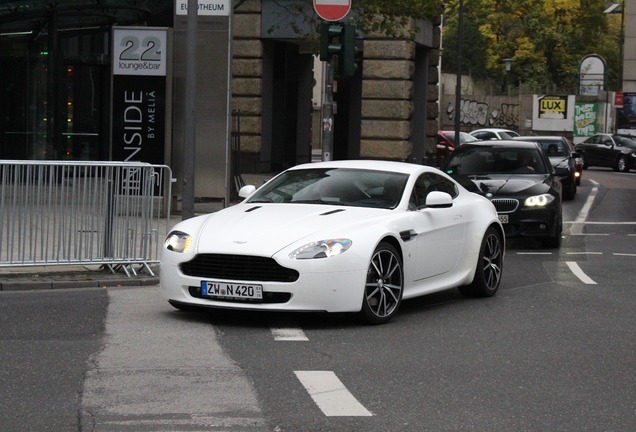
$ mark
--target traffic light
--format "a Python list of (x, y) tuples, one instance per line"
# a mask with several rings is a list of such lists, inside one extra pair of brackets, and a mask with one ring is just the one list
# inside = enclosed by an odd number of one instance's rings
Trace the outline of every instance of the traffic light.
[(355, 61), (356, 52), (357, 52), (355, 44), (356, 38), (356, 27), (350, 24), (326, 22), (321, 22), (320, 47), (320, 61), (330, 61), (333, 55), (338, 56), (338, 73), (341, 78), (348, 78), (353, 76), (357, 68)]
[(345, 78), (354, 77), (357, 67), (355, 60), (357, 50), (355, 45), (356, 39), (356, 27), (350, 24), (345, 24), (341, 36), (341, 48), (339, 58), (339, 72), (341, 78)]
[(339, 23), (332, 23), (323, 21), (321, 24), (320, 45), (320, 61), (329, 61), (332, 55), (336, 55), (342, 50), (342, 45), (340, 41), (344, 25)]

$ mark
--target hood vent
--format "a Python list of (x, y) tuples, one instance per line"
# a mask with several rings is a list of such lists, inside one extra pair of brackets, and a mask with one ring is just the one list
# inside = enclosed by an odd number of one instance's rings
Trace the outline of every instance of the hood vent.
[(321, 214), (321, 216), (331, 215), (337, 213), (345, 211), (345, 209), (338, 209), (330, 211)]
[(245, 211), (246, 213), (251, 212), (255, 210), (259, 209), (263, 206), (257, 206), (250, 208)]

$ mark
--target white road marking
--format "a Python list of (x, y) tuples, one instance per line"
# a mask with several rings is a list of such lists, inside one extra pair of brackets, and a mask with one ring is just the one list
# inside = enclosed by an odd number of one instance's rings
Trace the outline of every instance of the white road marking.
[(636, 254), (634, 253), (613, 253), (614, 256), (625, 256), (636, 257)]
[(584, 273), (577, 263), (575, 262), (568, 261), (566, 263), (574, 275), (578, 277), (583, 283), (588, 284), (597, 284), (597, 283)]
[(570, 230), (571, 235), (579, 235), (583, 233), (584, 224), (589, 214), (591, 208), (593, 204), (595, 198), (598, 192), (599, 183), (593, 180), (589, 180), (594, 186), (584, 205), (580, 211), (577, 217)]
[[(584, 221), (583, 223), (587, 225), (636, 225), (636, 222), (630, 221)], [(581, 222), (575, 221), (566, 221), (563, 223), (568, 224), (572, 224), (579, 223)], [(631, 234), (629, 235), (633, 235), (635, 234)]]
[(552, 253), (550, 252), (518, 252), (515, 254), (520, 255), (552, 255)]
[(567, 252), (566, 255), (601, 255), (604, 253), (600, 252), (590, 252), (584, 251), (586, 252)]
[(326, 416), (370, 416), (374, 415), (359, 403), (332, 371), (295, 371), (296, 376), (308, 392), (314, 401)]
[(304, 333), (302, 329), (296, 328), (271, 328), (271, 330), (274, 340), (281, 341), (307, 341), (309, 340)]

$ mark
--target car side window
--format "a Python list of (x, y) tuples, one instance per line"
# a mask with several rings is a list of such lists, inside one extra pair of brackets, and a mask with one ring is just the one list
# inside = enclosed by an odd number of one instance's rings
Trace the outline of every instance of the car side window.
[(457, 196), (459, 192), (454, 182), (436, 173), (423, 173), (417, 178), (409, 203), (409, 209), (415, 209), (420, 208), (425, 205), (427, 196), (431, 191), (436, 191), (448, 193), (453, 199)]

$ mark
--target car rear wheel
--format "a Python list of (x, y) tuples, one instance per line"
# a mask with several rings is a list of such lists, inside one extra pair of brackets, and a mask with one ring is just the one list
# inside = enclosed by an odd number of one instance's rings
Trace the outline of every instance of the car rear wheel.
[(388, 243), (380, 243), (374, 252), (368, 269), (362, 305), (361, 316), (368, 324), (383, 324), (389, 321), (396, 313), (401, 303), (404, 288), (402, 262), (396, 248)]
[(627, 170), (627, 164), (626, 160), (624, 156), (619, 156), (616, 162), (615, 170), (619, 172), (626, 172)]
[(583, 164), (583, 169), (587, 169), (589, 166), (587, 160), (587, 156), (585, 153), (581, 152), (580, 155), (580, 159), (582, 160)]
[(501, 233), (495, 227), (491, 226), (486, 232), (482, 240), (478, 260), (474, 278), (471, 284), (459, 288), (460, 292), (467, 296), (490, 297), (495, 295), (499, 287), (501, 281), (503, 266), (504, 247)]

